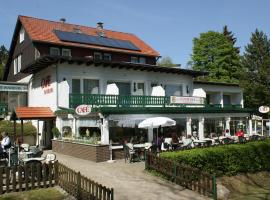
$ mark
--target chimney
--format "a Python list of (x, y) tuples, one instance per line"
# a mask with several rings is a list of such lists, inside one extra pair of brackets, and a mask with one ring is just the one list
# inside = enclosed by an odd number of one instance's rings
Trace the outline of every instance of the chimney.
[(60, 22), (65, 23), (66, 21), (66, 19), (64, 18), (60, 18)]
[(105, 33), (103, 29), (103, 23), (102, 22), (98, 22), (97, 25), (97, 34), (101, 37), (105, 37)]
[(102, 30), (103, 30), (103, 23), (102, 22), (98, 22), (97, 25), (97, 29)]

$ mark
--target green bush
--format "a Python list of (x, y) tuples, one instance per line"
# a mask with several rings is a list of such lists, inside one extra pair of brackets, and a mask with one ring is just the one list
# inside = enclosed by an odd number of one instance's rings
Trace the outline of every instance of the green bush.
[(270, 170), (270, 139), (262, 141), (251, 142), (244, 144), (236, 144), (217, 146), (216, 147), (202, 148), (188, 150), (172, 152), (165, 152), (160, 155), (163, 157), (168, 158), (174, 160), (179, 163), (187, 164), (194, 167), (201, 169), (203, 171), (215, 174), (218, 176), (225, 175), (234, 175), (238, 173), (254, 172), (261, 171), (265, 171)]
[(59, 138), (59, 137), (61, 134), (58, 128), (57, 127), (53, 127), (52, 130), (53, 136), (57, 138)]
[[(0, 132), (6, 131), (9, 135), (9, 136), (13, 136), (14, 134), (14, 123), (13, 121), (9, 121), (3, 120), (4, 121), (0, 121)], [(26, 135), (35, 135), (37, 134), (37, 130), (36, 129), (32, 124), (31, 122), (28, 122), (23, 124), (23, 134)], [(17, 136), (21, 134), (21, 125), (20, 123), (16, 123), (16, 134)]]

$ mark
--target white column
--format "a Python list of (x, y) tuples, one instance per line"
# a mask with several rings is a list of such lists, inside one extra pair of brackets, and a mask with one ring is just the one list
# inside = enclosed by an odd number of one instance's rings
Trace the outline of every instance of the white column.
[(73, 129), (72, 133), (74, 133), (72, 136), (73, 138), (77, 136), (77, 131), (78, 133), (77, 128), (77, 120), (74, 116), (72, 123), (72, 131)]
[(223, 100), (223, 92), (220, 92), (220, 102), (222, 109), (224, 107)]
[(240, 96), (241, 100), (240, 103), (242, 107), (243, 109), (244, 107), (244, 103), (243, 96), (243, 92), (241, 92)]
[(229, 130), (229, 134), (230, 132), (230, 120), (231, 118), (230, 117), (226, 117), (225, 120), (225, 130)]
[(254, 134), (252, 132), (252, 121), (253, 120), (249, 119), (249, 135), (250, 135)]
[(201, 117), (199, 119), (199, 131), (198, 129), (199, 135), (199, 139), (203, 139), (204, 137), (204, 119), (205, 118)]
[(103, 118), (103, 124), (101, 126), (101, 143), (104, 144), (109, 144), (109, 122), (107, 118)]
[(192, 130), (191, 125), (192, 119), (191, 118), (187, 118), (186, 121), (186, 129), (187, 135), (192, 135)]
[(153, 142), (153, 130), (154, 129), (150, 128), (148, 130), (148, 142)]

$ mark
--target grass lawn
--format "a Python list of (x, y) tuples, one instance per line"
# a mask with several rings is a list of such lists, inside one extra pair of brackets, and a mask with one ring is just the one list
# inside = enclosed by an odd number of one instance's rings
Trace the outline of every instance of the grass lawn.
[(55, 188), (48, 188), (44, 189), (38, 189), (29, 191), (12, 193), (8, 194), (0, 195), (0, 200), (63, 200), (66, 196), (60, 192), (60, 191)]
[(266, 200), (270, 199), (270, 173), (268, 172), (258, 172), (260, 173), (250, 174), (240, 175), (229, 177), (223, 177), (219, 178), (219, 182), (220, 180), (224, 186), (230, 191), (229, 199), (234, 200), (260, 200), (264, 199)]

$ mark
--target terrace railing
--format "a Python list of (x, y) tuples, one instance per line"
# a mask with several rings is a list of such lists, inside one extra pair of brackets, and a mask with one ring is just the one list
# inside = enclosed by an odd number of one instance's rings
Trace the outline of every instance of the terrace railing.
[(155, 154), (150, 153), (146, 154), (145, 168), (148, 170), (153, 170), (157, 172), (166, 178), (182, 186), (195, 191), (203, 195), (211, 197), (216, 200), (217, 198), (217, 191), (216, 178), (215, 176), (201, 171), (202, 170), (185, 165), (175, 162), (175, 161), (156, 156)]
[[(69, 96), (69, 100), (70, 108), (74, 108), (78, 106), (78, 105), (85, 104), (93, 106), (106, 106), (127, 107), (140, 107), (153, 106), (162, 107), (177, 106), (184, 107), (192, 104), (174, 104), (170, 102), (170, 96), (150, 96), (128, 95), (116, 95), (94, 94), (70, 94)], [(200, 104), (199, 106), (204, 106), (204, 104)], [(200, 97), (195, 97), (198, 98)]]
[(0, 115), (3, 115), (8, 113), (8, 104), (3, 102), (0, 102)]

